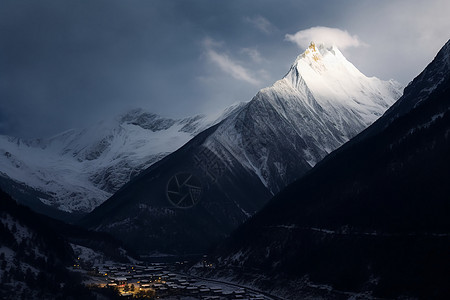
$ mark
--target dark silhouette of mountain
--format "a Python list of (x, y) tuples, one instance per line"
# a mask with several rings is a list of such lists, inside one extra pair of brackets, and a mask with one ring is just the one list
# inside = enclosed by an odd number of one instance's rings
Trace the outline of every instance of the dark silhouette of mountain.
[(222, 122), (202, 132), (180, 149), (153, 165), (126, 185), (82, 220), (81, 224), (95, 230), (110, 232), (138, 251), (145, 253), (153, 251), (183, 254), (201, 253), (225, 237), (257, 211), (277, 192), (306, 172), (317, 162), (365, 128), (383, 113), (399, 96), (398, 85), (394, 82), (387, 82), (365, 76), (346, 60), (336, 47), (328, 48), (312, 44), (305, 52), (299, 56), (285, 77), (270, 87), (263, 89), (249, 102), (232, 111)]
[(365, 131), (323, 160), (302, 178), (290, 185), (271, 200), (266, 207), (236, 231), (214, 254), (217, 268), (229, 276), (230, 270), (239, 269), (234, 274), (237, 280), (252, 282), (263, 288), (283, 293), (289, 298), (296, 299), (311, 295), (327, 298), (351, 297), (352, 293), (385, 298), (416, 297), (427, 299), (450, 299), (450, 186), (449, 182), (450, 174), (450, 40), (420, 75), (409, 84), (404, 94), (388, 112)]

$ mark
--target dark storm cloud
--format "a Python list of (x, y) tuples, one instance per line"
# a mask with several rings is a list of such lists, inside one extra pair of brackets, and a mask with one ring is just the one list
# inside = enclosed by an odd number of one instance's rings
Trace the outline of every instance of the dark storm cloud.
[[(285, 35), (319, 26), (341, 29), (358, 36), (367, 47), (345, 50), (344, 54), (367, 74), (388, 78), (394, 77), (404, 83), (412, 78), (446, 40), (445, 31), (437, 27), (450, 28), (436, 7), (449, 6), (441, 1), (424, 1), (428, 6), (426, 12), (419, 1), (414, 1), (414, 6), (409, 6), (407, 1), (346, 1), (345, 5), (334, 1), (142, 1), (11, 1), (0, 3), (0, 133), (23, 136), (45, 136), (73, 127), (81, 127), (132, 108), (141, 107), (154, 112), (176, 117), (220, 109), (236, 101), (247, 101), (261, 88), (282, 77), (301, 50), (295, 44), (285, 41)], [(403, 53), (402, 59), (396, 58), (377, 42), (387, 43), (394, 40), (402, 41), (394, 48)], [(428, 42), (427, 46), (406, 50), (401, 46), (413, 44), (419, 39)], [(435, 40), (431, 42), (417, 35), (421, 31), (430, 34), (430, 25)], [(412, 63), (419, 55), (425, 57), (418, 64)], [(435, 19), (434, 25), (428, 21), (427, 12)], [(405, 26), (410, 26), (414, 30), (405, 32)], [(399, 22), (395, 11), (402, 12)], [(380, 14), (384, 14), (383, 22), (379, 22)]]
[[(175, 66), (183, 63), (182, 57), (178, 58), (175, 47), (167, 47), (164, 42), (176, 30), (176, 26), (172, 26), (166, 31), (158, 20), (165, 11), (156, 4), (142, 7), (127, 6), (125, 2), (100, 1), (72, 2), (59, 1), (45, 2), (30, 1), (19, 4), (8, 2), (9, 7), (3, 7), (0, 18), (2, 43), (0, 50), (2, 91), (1, 89), (2, 110), (11, 112), (11, 117), (20, 114), (29, 114), (29, 121), (40, 121), (38, 126), (50, 131), (62, 114), (69, 123), (79, 123), (77, 119), (82, 118), (95, 119), (95, 112), (118, 110), (128, 105), (127, 102), (148, 100), (154, 96), (152, 92), (159, 83), (159, 78), (166, 76), (168, 71)], [(16, 118), (17, 127), (31, 127)], [(179, 42), (183, 43), (183, 37), (178, 37)], [(169, 56), (172, 63), (167, 64)], [(33, 124), (31, 128), (39, 129)]]

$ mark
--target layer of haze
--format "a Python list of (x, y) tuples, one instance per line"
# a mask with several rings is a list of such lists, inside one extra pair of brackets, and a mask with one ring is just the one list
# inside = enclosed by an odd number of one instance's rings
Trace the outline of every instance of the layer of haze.
[(229, 1), (65, 1), (5, 0), (0, 3), (0, 134), (24, 137), (46, 137), (73, 127), (84, 127), (136, 107), (171, 117), (179, 117), (202, 113), (216, 112), (235, 102), (250, 100), (260, 88), (270, 85), (283, 76), (309, 39), (336, 43), (348, 59), (367, 75), (387, 79), (393, 78), (405, 85), (426, 66), (450, 37), (450, 2), (446, 0), (416, 1)]

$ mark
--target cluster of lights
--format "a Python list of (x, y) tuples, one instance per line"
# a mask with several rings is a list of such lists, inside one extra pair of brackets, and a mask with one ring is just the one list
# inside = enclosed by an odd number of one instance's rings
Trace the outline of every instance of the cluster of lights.
[(80, 257), (77, 257), (77, 261), (79, 262), (77, 262), (72, 266), (75, 268), (79, 268), (80, 266)]

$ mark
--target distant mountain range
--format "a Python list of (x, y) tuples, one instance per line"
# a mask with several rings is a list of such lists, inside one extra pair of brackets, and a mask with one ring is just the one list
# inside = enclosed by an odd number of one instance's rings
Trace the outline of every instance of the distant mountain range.
[(144, 253), (151, 251), (170, 253), (197, 253), (203, 251), (227, 235), (260, 209), (274, 195), (290, 183), (304, 174), (329, 153), (363, 130), (385, 112), (400, 96), (399, 83), (366, 77), (347, 61), (337, 48), (313, 44), (298, 57), (286, 75), (272, 86), (261, 90), (251, 101), (234, 110), (218, 124), (203, 131), (181, 148), (153, 165), (132, 180), (82, 220), (82, 224), (96, 230), (111, 232), (132, 247)]
[(377, 121), (354, 139), (331, 154), (303, 177), (290, 185), (273, 198), (268, 205), (234, 233), (214, 254), (215, 274), (221, 272), (224, 276), (255, 285), (290, 299), (309, 298), (321, 299), (362, 298), (449, 299), (450, 263), (449, 257), (450, 241), (450, 186), (448, 182), (450, 175), (450, 40), (420, 75), (405, 88), (404, 95)]
[[(105, 121), (87, 129), (67, 131), (48, 139), (22, 139), (0, 135), (0, 185), (17, 199), (39, 211), (49, 214), (55, 214), (49, 207), (67, 212), (82, 213), (89, 212), (108, 198), (128, 181), (152, 164), (179, 148), (196, 134), (224, 118), (234, 107), (227, 109), (223, 115), (206, 117), (201, 115), (177, 120), (163, 117), (138, 109), (130, 111), (109, 121)], [(50, 206), (45, 209), (43, 204)]]

